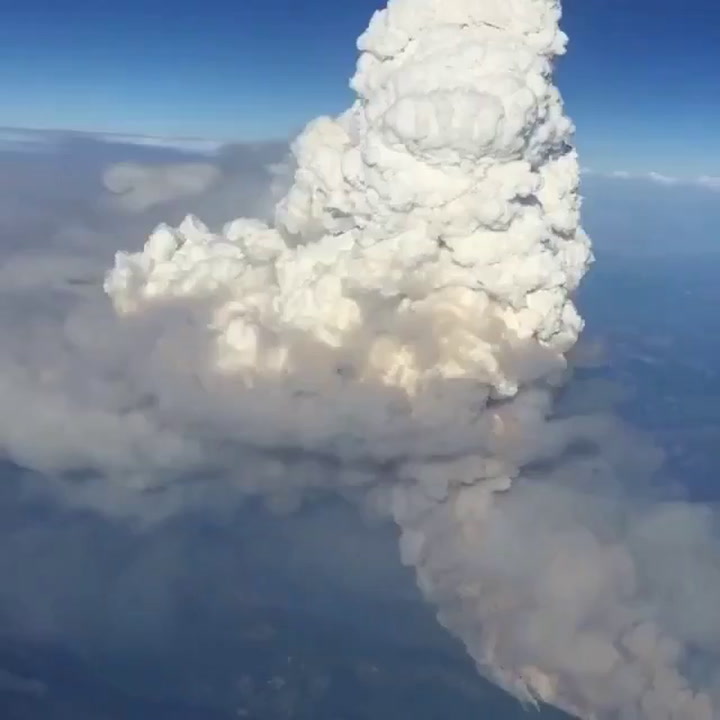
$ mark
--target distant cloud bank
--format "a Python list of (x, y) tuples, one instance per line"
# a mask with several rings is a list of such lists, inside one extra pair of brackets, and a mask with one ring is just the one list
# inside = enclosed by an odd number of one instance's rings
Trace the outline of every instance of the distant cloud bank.
[(643, 172), (631, 172), (623, 170), (619, 170), (608, 172), (602, 172), (596, 171), (590, 168), (583, 168), (583, 174), (593, 176), (622, 180), (646, 181), (666, 186), (678, 186), (695, 187), (717, 192), (720, 192), (720, 176), (716, 176), (704, 175), (692, 177), (679, 177), (658, 173), (653, 171)]
[(228, 142), (199, 138), (162, 137), (145, 135), (106, 133), (97, 133), (80, 131), (0, 127), (0, 150), (10, 150), (32, 152), (45, 152), (69, 140), (88, 140), (120, 145), (127, 145), (179, 151), (202, 155), (217, 155)]

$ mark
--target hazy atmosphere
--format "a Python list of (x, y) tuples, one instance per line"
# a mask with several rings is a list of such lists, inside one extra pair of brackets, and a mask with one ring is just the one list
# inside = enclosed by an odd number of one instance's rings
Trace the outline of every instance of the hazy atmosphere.
[(0, 274), (0, 716), (6, 720), (468, 718), (576, 717), (582, 720), (712, 720), (720, 717), (720, 601), (718, 289), (720, 205), (720, 140), (717, 132), (720, 11), (715, 5), (582, 0), (373, 0), (178, 4), (172, 12), (150, 3), (104, 8), (76, 0), (61, 12), (31, 0), (3, 16), (0, 76)]

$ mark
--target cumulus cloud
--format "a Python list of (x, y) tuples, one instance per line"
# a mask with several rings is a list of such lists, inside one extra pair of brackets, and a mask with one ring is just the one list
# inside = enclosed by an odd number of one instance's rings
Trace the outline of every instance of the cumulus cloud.
[[(571, 142), (573, 129), (552, 80), (553, 59), (566, 49), (556, 0), (391, 0), (358, 41), (361, 54), (352, 84), (357, 100), (341, 117), (315, 119), (293, 145), (294, 162), (264, 165), (265, 189), (253, 195), (255, 216), (216, 224), (234, 184), (197, 167), (115, 166), (104, 178), (146, 222), (159, 210), (169, 213), (142, 248), (125, 246), (104, 279), (105, 302), (94, 283), (69, 283), (72, 301), (42, 303), (8, 270), (4, 285), (26, 309), (21, 326), (5, 317), (13, 341), (0, 357), (1, 393), (14, 416), (0, 416), (0, 449), (17, 464), (40, 472), (22, 486), (27, 497), (113, 518), (135, 518), (151, 528), (191, 507), (219, 512), (258, 497), (275, 513), (290, 514), (315, 497), (338, 495), (397, 526), (401, 561), (414, 570), (422, 594), (436, 607), (441, 624), (462, 642), (480, 671), (527, 703), (547, 702), (586, 718), (711, 720), (717, 701), (718, 624), (711, 602), (720, 589), (715, 518), (708, 507), (652, 502), (647, 490), (661, 457), (635, 433), (605, 413), (578, 413), (579, 401), (554, 404), (583, 326), (573, 295), (592, 261), (589, 240), (580, 225), (579, 166)], [(172, 215), (195, 202), (211, 216), (207, 225), (191, 214), (178, 223)], [(271, 201), (290, 175), (293, 179), (270, 219)], [(677, 591), (677, 577), (705, 592)], [(225, 174), (222, 154), (211, 165)], [(39, 283), (48, 270), (35, 265)]]

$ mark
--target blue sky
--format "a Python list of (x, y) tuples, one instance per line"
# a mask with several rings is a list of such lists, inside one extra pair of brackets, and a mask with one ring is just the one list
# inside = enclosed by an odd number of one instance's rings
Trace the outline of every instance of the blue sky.
[[(0, 86), (3, 92), (0, 126), (70, 129), (109, 132), (206, 137), (233, 140), (253, 140), (288, 136), (317, 114), (342, 110), (350, 98), (346, 82), (354, 67), (356, 37), (383, 0), (187, 0), (131, 0), (121, 3), (99, 3), (95, 0), (25, 0), (4, 11), (0, 35)], [(720, 134), (716, 132), (720, 103), (720, 6), (715, 0), (687, 0), (681, 12), (676, 0), (565, 0), (565, 27), (572, 39), (571, 53), (560, 66), (559, 81), (576, 124), (584, 163), (598, 170), (658, 171), (674, 175), (720, 174)]]

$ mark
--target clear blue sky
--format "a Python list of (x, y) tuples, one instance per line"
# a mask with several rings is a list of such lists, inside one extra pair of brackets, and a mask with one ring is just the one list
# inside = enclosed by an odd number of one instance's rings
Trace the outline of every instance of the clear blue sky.
[[(3, 8), (0, 29), (0, 126), (47, 128), (250, 140), (288, 136), (316, 114), (341, 111), (350, 98), (346, 83), (355, 63), (355, 39), (381, 0), (127, 0), (19, 0)], [(565, 0), (565, 28), (571, 36), (571, 55), (561, 63), (559, 79), (570, 112), (579, 127), (578, 139), (585, 163), (597, 169), (654, 170), (671, 174), (720, 174), (720, 2), (716, 0), (686, 0), (683, 11), (678, 0)]]

